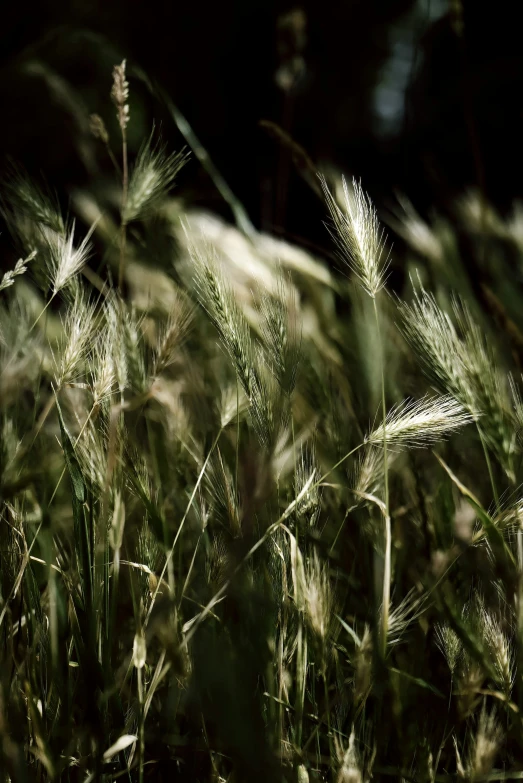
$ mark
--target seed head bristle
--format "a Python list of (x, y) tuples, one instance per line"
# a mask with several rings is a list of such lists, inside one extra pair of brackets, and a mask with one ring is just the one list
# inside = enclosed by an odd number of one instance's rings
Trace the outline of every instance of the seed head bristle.
[(104, 333), (98, 337), (93, 346), (93, 355), (90, 363), (91, 375), (91, 384), (94, 405), (99, 405), (110, 397), (117, 388), (117, 369), (115, 356), (117, 352), (117, 344), (116, 321), (110, 304), (106, 304), (105, 310)]
[(495, 712), (488, 713), (483, 706), (478, 723), (476, 733), (472, 741), (472, 745), (468, 754), (467, 772), (471, 780), (484, 779), (491, 771), (503, 739), (503, 732)]
[(272, 372), (285, 395), (290, 396), (295, 386), (298, 366), (300, 358), (301, 338), (301, 331), (297, 322), (297, 313), (298, 305), (296, 292), (290, 281), (286, 281), (280, 269), (277, 279), (275, 291), (270, 294), (266, 294), (261, 297), (262, 331), (268, 362)]
[(63, 235), (48, 229), (42, 231), (43, 236), (47, 251), (46, 258), (48, 265), (48, 273), (51, 283), (53, 295), (55, 295), (67, 285), (80, 271), (88, 259), (91, 252), (90, 240), (97, 223), (92, 225), (79, 247), (74, 248), (74, 231), (75, 225), (74, 220), (69, 230)]
[(344, 177), (342, 178), (343, 196), (343, 210), (338, 204), (328, 187), (324, 176), (319, 176), (332, 222), (331, 233), (340, 251), (341, 257), (357, 277), (365, 291), (374, 298), (385, 284), (387, 271), (390, 262), (386, 249), (384, 232), (380, 226), (375, 207), (358, 182), (353, 180), (351, 191)]
[[(387, 413), (385, 428), (388, 445), (392, 448), (396, 447), (423, 448), (438, 442), (472, 421), (472, 416), (451, 395), (439, 397), (426, 397), (416, 401), (404, 401)], [(366, 443), (378, 447), (383, 445), (383, 424), (381, 424), (366, 437)]]
[(467, 374), (463, 358), (463, 347), (451, 319), (438, 305), (433, 295), (423, 289), (415, 294), (413, 304), (398, 302), (398, 308), (402, 318), (402, 332), (415, 352), (426, 374), (439, 390), (452, 395), (463, 404), (470, 403), (470, 391), (467, 381)]
[(58, 353), (55, 357), (55, 380), (58, 388), (61, 388), (64, 384), (78, 381), (86, 370), (86, 360), (91, 347), (91, 339), (94, 331), (96, 310), (94, 305), (88, 302), (82, 290), (79, 289), (72, 304), (68, 308), (63, 323), (63, 337)]
[(131, 173), (126, 203), (123, 214), (123, 219), (128, 222), (144, 218), (165, 197), (175, 181), (177, 175), (187, 160), (188, 155), (184, 152), (168, 154), (164, 146), (159, 142), (154, 142), (152, 133), (151, 136), (141, 149)]
[(340, 754), (342, 758), (341, 764), (336, 781), (339, 783), (363, 783), (363, 779), (360, 762), (355, 744), (355, 734), (353, 728), (350, 735), (348, 745), (344, 753)]
[(159, 335), (156, 348), (154, 362), (154, 373), (155, 375), (163, 372), (176, 361), (177, 353), (183, 342), (187, 334), (194, 315), (194, 311), (184, 298), (179, 297)]
[(455, 673), (462, 651), (462, 644), (456, 632), (448, 625), (437, 624), (435, 628), (435, 634), (436, 644), (443, 654), (447, 662), (450, 671), (452, 675)]
[(245, 315), (241, 310), (230, 287), (226, 284), (215, 258), (206, 259), (193, 249), (193, 259), (195, 266), (194, 282), (200, 303), (206, 311), (219, 333), (223, 344), (235, 368), (238, 379), (250, 403), (250, 416), (257, 435), (263, 445), (268, 448), (274, 441), (275, 435), (274, 402), (274, 390), (264, 369), (264, 357), (259, 346), (255, 345)]

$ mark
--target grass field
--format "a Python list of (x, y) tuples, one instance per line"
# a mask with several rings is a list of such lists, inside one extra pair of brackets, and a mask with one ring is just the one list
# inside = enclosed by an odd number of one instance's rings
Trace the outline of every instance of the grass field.
[(233, 207), (237, 226), (185, 205), (175, 181), (190, 153), (168, 150), (155, 130), (135, 157), (127, 148), (129, 86), (124, 62), (115, 68), (112, 94), (120, 137), (110, 139), (103, 118), (92, 118), (92, 131), (115, 165), (115, 186), (73, 193), (70, 215), (63, 215), (52, 192), (16, 168), (2, 186), (3, 216), (21, 258), (0, 281), (0, 781), (299, 781), (467, 781), (523, 779), (523, 501), (522, 497), (523, 223), (520, 205), (503, 218), (472, 192), (453, 206), (454, 220), (436, 214), (426, 223), (405, 199), (382, 221), (360, 182), (324, 177), (322, 214), (335, 263), (255, 230), (221, 180), (220, 189)]

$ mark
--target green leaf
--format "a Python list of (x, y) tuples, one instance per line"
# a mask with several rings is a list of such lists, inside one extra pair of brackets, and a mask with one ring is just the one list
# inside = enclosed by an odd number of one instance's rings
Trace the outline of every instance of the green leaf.
[(433, 693), (442, 698), (445, 698), (443, 693), (429, 683), (422, 679), (409, 674), (406, 672), (392, 667), (391, 666), (389, 670), (407, 679), (420, 687), (424, 688), (431, 691)]
[(55, 394), (62, 439), (62, 445), (66, 462), (67, 469), (71, 479), (74, 495), (78, 503), (83, 504), (85, 501), (85, 486), (78, 462), (75, 455), (73, 443), (70, 435), (65, 425), (62, 414), (57, 395)]

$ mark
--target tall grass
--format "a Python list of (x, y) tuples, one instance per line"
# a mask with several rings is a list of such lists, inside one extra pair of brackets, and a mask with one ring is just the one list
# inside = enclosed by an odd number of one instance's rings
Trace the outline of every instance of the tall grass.
[[(102, 118), (92, 119), (92, 132), (113, 164), (119, 187), (74, 194), (75, 220), (63, 214), (48, 192), (17, 169), (3, 187), (3, 213), (21, 256), (0, 280), (0, 781), (334, 781), (342, 783), (382, 780), (430, 781), (519, 779), (522, 775), (523, 652), (521, 490), (522, 431), (520, 289), (507, 289), (505, 254), (516, 252), (521, 269), (520, 216), (494, 221), (490, 241), (497, 263), (486, 271), (483, 289), (466, 277), (450, 223), (425, 223), (407, 202), (392, 228), (407, 242), (403, 253), (389, 254), (378, 213), (359, 183), (323, 182), (325, 201), (322, 210), (344, 265), (341, 274), (297, 247), (249, 230), (248, 235), (171, 197), (174, 181), (188, 155), (167, 150), (154, 131), (134, 158), (127, 144), (129, 86), (124, 63), (115, 67), (112, 93), (120, 137), (113, 141)], [(477, 242), (472, 195), (460, 206), (464, 229)], [(405, 290), (388, 291), (388, 264), (405, 271)]]

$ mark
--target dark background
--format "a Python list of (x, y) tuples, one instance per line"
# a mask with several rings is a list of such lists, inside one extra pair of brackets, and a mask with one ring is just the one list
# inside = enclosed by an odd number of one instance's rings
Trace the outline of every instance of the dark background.
[[(321, 222), (325, 210), (307, 180), (311, 176), (303, 157), (260, 121), (275, 123), (304, 151), (315, 168), (335, 167), (360, 178), (380, 208), (391, 203), (396, 190), (404, 191), (423, 214), (431, 207), (450, 211), (454, 197), (473, 185), (502, 211), (523, 194), (521, 153), (523, 62), (516, 3), (503, 0), (493, 3), (434, 0), (329, 0), (289, 4), (266, 0), (203, 2), (167, 2), (163, 0), (42, 0), (3, 4), (0, 31), (0, 169), (5, 170), (10, 160), (20, 161), (31, 175), (42, 174), (64, 199), (73, 187), (86, 185), (110, 170), (110, 165), (89, 134), (88, 117), (92, 111), (104, 116), (117, 153), (117, 128), (110, 96), (112, 66), (126, 56), (131, 90), (130, 150), (136, 150), (156, 119), (170, 148), (179, 149), (184, 141), (161, 103), (153, 99), (132, 71), (140, 67), (167, 92), (185, 116), (256, 226), (299, 241), (327, 244)], [(229, 215), (210, 178), (194, 160), (185, 170), (180, 181), (181, 192), (192, 203)]]

